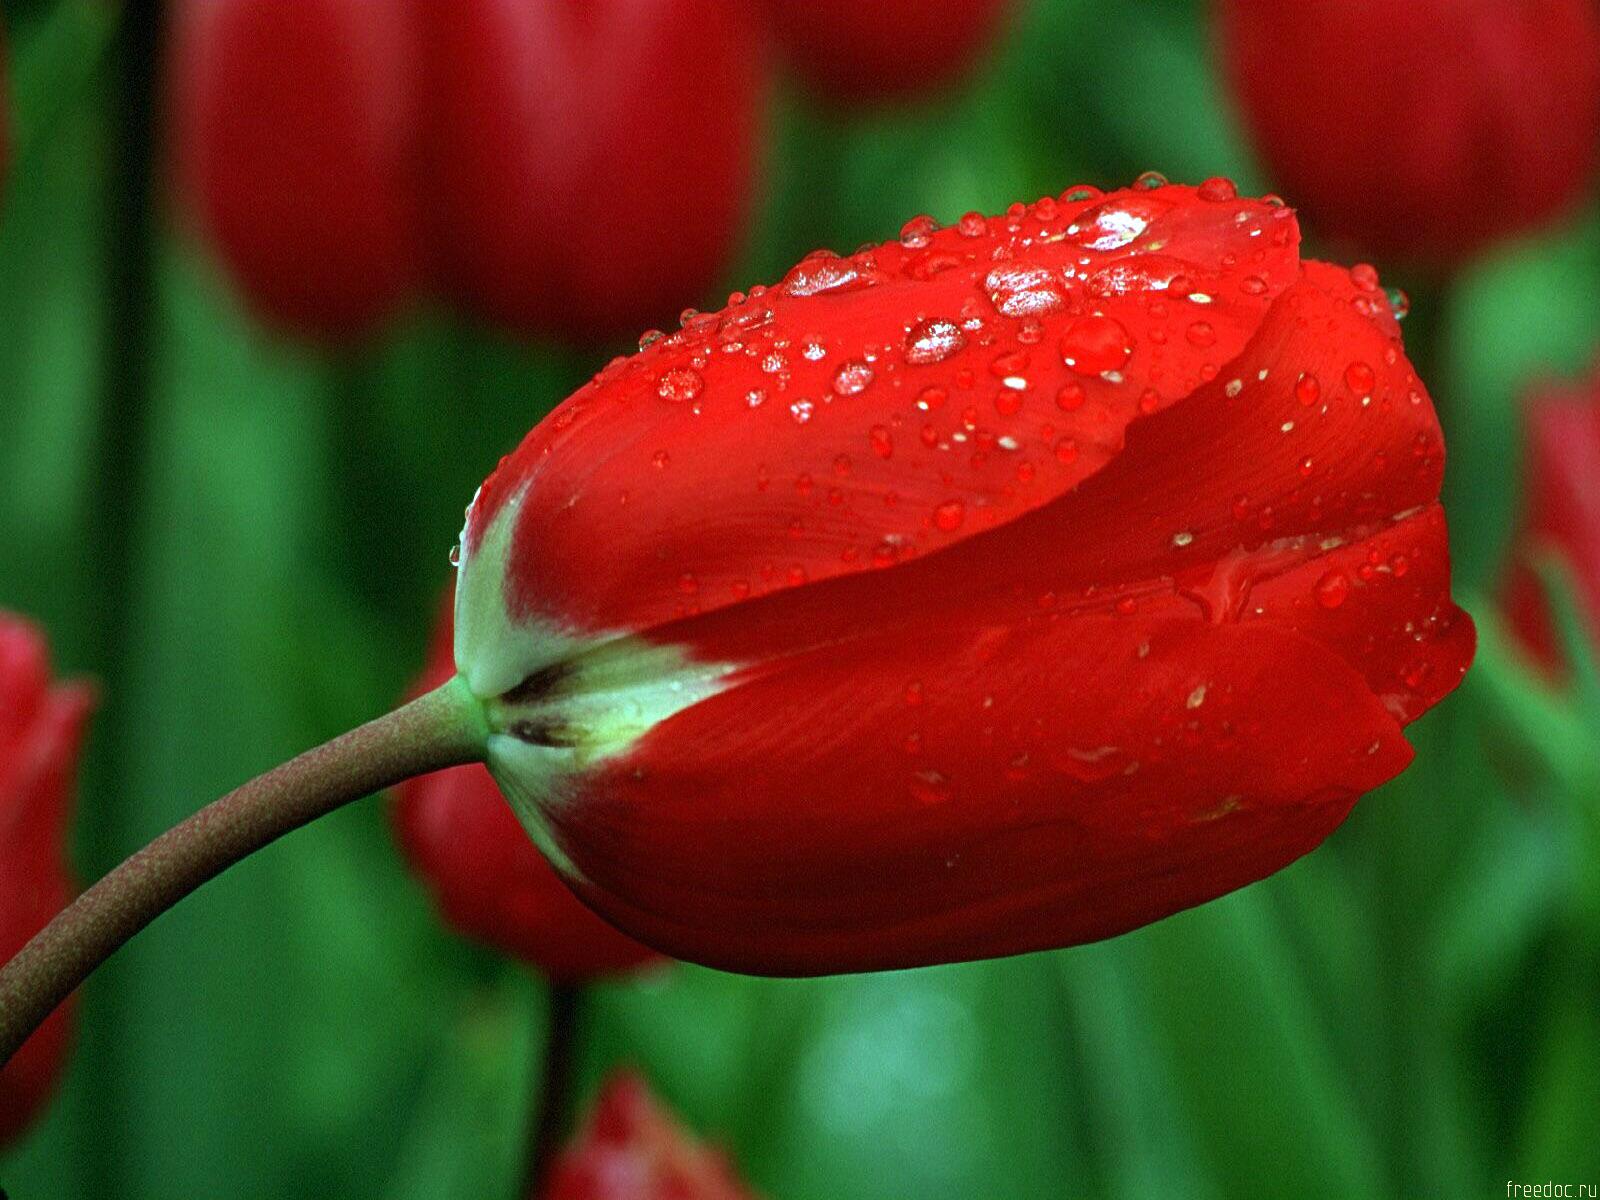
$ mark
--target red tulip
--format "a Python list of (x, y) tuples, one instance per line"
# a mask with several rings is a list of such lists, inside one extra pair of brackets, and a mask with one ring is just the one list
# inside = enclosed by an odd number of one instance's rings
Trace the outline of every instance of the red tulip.
[(413, 32), (401, 6), (387, 0), (187, 0), (177, 11), (173, 92), (177, 164), (188, 202), (252, 306), (268, 319), (302, 333), (345, 338), (368, 330), (407, 301), (416, 286), (419, 254), (413, 137), (417, 83), (412, 66)]
[(1600, 647), (1600, 379), (1600, 375), (1578, 385), (1548, 386), (1536, 392), (1525, 406), (1523, 510), (1517, 539), (1519, 563), (1512, 575), (1507, 606), (1514, 630), (1531, 652), (1545, 664), (1554, 668), (1560, 661), (1555, 633), (1542, 590), (1527, 564), (1532, 554), (1552, 549), (1567, 561), (1595, 644)]
[[(10, 958), (71, 899), (74, 887), (66, 860), (65, 839), (76, 760), (93, 697), (84, 684), (51, 684), (45, 641), (36, 629), (15, 617), (0, 612), (0, 881), (0, 963)], [(0, 1071), (0, 1146), (11, 1142), (29, 1124), (48, 1098), (64, 1066), (70, 1034), (70, 1004), (59, 1008)]]
[(845, 103), (871, 101), (925, 94), (951, 83), (987, 51), (1011, 6), (1008, 0), (880, 0), (874, 3), (852, 3), (847, 0), (766, 0), (772, 24), (789, 65), (820, 97)]
[(674, 318), (687, 300), (705, 296), (727, 268), (750, 217), (761, 110), (763, 63), (757, 25), (748, 0), (435, 0), (426, 8), (431, 185), (445, 286), (468, 304), (517, 330), (581, 339), (628, 333)]
[(652, 1097), (643, 1079), (629, 1072), (613, 1075), (605, 1085), (587, 1122), (572, 1143), (555, 1162), (544, 1196), (544, 1200), (753, 1200), (753, 1195), (740, 1184), (725, 1156), (700, 1144)]
[(1501, 236), (1536, 227), (1573, 206), (1588, 185), (1600, 132), (1600, 12), (1591, 0), (1406, 0), (1319, 0), (1309, 3), (1221, 0), (1219, 11), (1223, 63), (1247, 125), (1274, 178), (1301, 203), (1316, 227), (1371, 254), (1452, 263)]
[(894, 242), (846, 257), (811, 256), (784, 278), (611, 365), (537, 427), (486, 481), (468, 512), (457, 592), (455, 662), (490, 720), (489, 768), (578, 894), (624, 930), (677, 956), (745, 972), (801, 974), (907, 966), (1064, 946), (1119, 933), (1262, 878), (1319, 844), (1365, 792), (1399, 773), (1413, 756), (1401, 729), (1455, 687), (1472, 656), (1473, 626), (1450, 599), (1440, 429), (1373, 271), (1300, 260), (1295, 215), (1212, 182), (1099, 194), (1087, 188), (942, 230), (920, 217)]
[[(463, 934), (494, 947), (562, 981), (578, 981), (622, 971), (658, 960), (658, 955), (607, 925), (577, 900), (529, 840), (484, 766), (458, 767), (413, 779), (398, 788), (398, 799), (391, 812), (395, 833), (411, 865), (431, 889), (447, 922)], [(448, 680), (454, 670), (451, 650), (452, 628), (448, 609), (435, 637), (419, 692)]]

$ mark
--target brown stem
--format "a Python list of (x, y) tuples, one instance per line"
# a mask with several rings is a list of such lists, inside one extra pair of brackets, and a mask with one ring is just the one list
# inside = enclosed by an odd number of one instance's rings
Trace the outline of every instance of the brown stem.
[(229, 793), (154, 840), (80, 895), (0, 970), (0, 1066), (10, 1059), (36, 1027), (105, 960), (150, 922), (221, 871), (290, 832), (354, 800), (412, 776), (483, 758), (485, 734), (480, 708), (459, 677), (400, 708), (301, 755)]

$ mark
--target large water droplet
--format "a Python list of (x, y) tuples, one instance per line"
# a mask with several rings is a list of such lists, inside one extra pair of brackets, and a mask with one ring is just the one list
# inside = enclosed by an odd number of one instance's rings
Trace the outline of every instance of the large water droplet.
[(907, 334), (905, 344), (905, 356), (909, 363), (921, 365), (940, 362), (960, 351), (965, 345), (965, 336), (960, 328), (954, 321), (943, 318), (929, 318), (916, 323)]
[(985, 292), (998, 311), (1009, 317), (1025, 317), (1046, 315), (1064, 309), (1068, 299), (1065, 288), (1052, 270), (1041, 266), (1019, 263), (1009, 263), (993, 268), (984, 279)]
[(1078, 317), (1066, 328), (1058, 342), (1059, 351), (1064, 362), (1080, 374), (1095, 375), (1120, 369), (1127, 361), (1132, 352), (1128, 332), (1122, 324), (1113, 318), (1097, 315)]

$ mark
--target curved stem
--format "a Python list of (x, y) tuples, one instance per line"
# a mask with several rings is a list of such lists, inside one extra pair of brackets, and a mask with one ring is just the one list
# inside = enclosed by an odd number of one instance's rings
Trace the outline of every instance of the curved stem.
[(531, 1121), (523, 1194), (533, 1196), (543, 1191), (560, 1148), (564, 1124), (570, 1104), (574, 1075), (575, 1044), (583, 990), (579, 985), (557, 981), (550, 984), (545, 1049), (539, 1072), (538, 1091)]
[(434, 691), (265, 773), (196, 813), (123, 862), (59, 914), (0, 971), (0, 1066), (4, 1065), (39, 1024), (106, 959), (155, 918), (223, 870), (288, 833), (348, 803), (408, 777), (482, 758), (485, 734), (481, 710), (459, 676)]

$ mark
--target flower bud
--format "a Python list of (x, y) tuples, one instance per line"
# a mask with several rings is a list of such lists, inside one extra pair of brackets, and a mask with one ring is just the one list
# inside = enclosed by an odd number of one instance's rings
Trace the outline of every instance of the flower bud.
[[(65, 842), (78, 755), (93, 696), (87, 684), (52, 684), (44, 637), (34, 626), (0, 611), (0, 882), (0, 963), (14, 955), (68, 903), (75, 889), (66, 858)], [(68, 1053), (71, 1002), (56, 1010), (0, 1071), (0, 1147), (10, 1143), (28, 1126), (53, 1091)]]
[(1497, 238), (1539, 226), (1573, 208), (1590, 183), (1600, 131), (1600, 12), (1590, 0), (1505, 0), (1490, 4), (1453, 0), (1319, 0), (1311, 4), (1221, 0), (1218, 11), (1221, 57), (1238, 106), (1273, 179), (1302, 205), (1314, 229), (1368, 255), (1452, 265)]
[(607, 368), (539, 424), (478, 490), (463, 531), (456, 601), (455, 664), (488, 716), (488, 765), (531, 834), (579, 896), (623, 930), (678, 957), (751, 973), (806, 974), (912, 966), (1064, 946), (1117, 934), (1262, 878), (1319, 844), (1365, 792), (1398, 774), (1413, 756), (1401, 730), (1457, 685), (1473, 653), (1474, 627), (1450, 600), (1441, 430), (1374, 271), (1301, 260), (1293, 211), (1238, 195), (1226, 179), (1179, 187), (1153, 175), (1110, 195), (1088, 187), (946, 228), (916, 217), (896, 240), (843, 258), (822, 254)]
[(653, 1098), (643, 1078), (631, 1073), (618, 1073), (607, 1080), (588, 1119), (572, 1143), (556, 1160), (542, 1200), (755, 1200), (736, 1177), (726, 1156), (701, 1144)]

